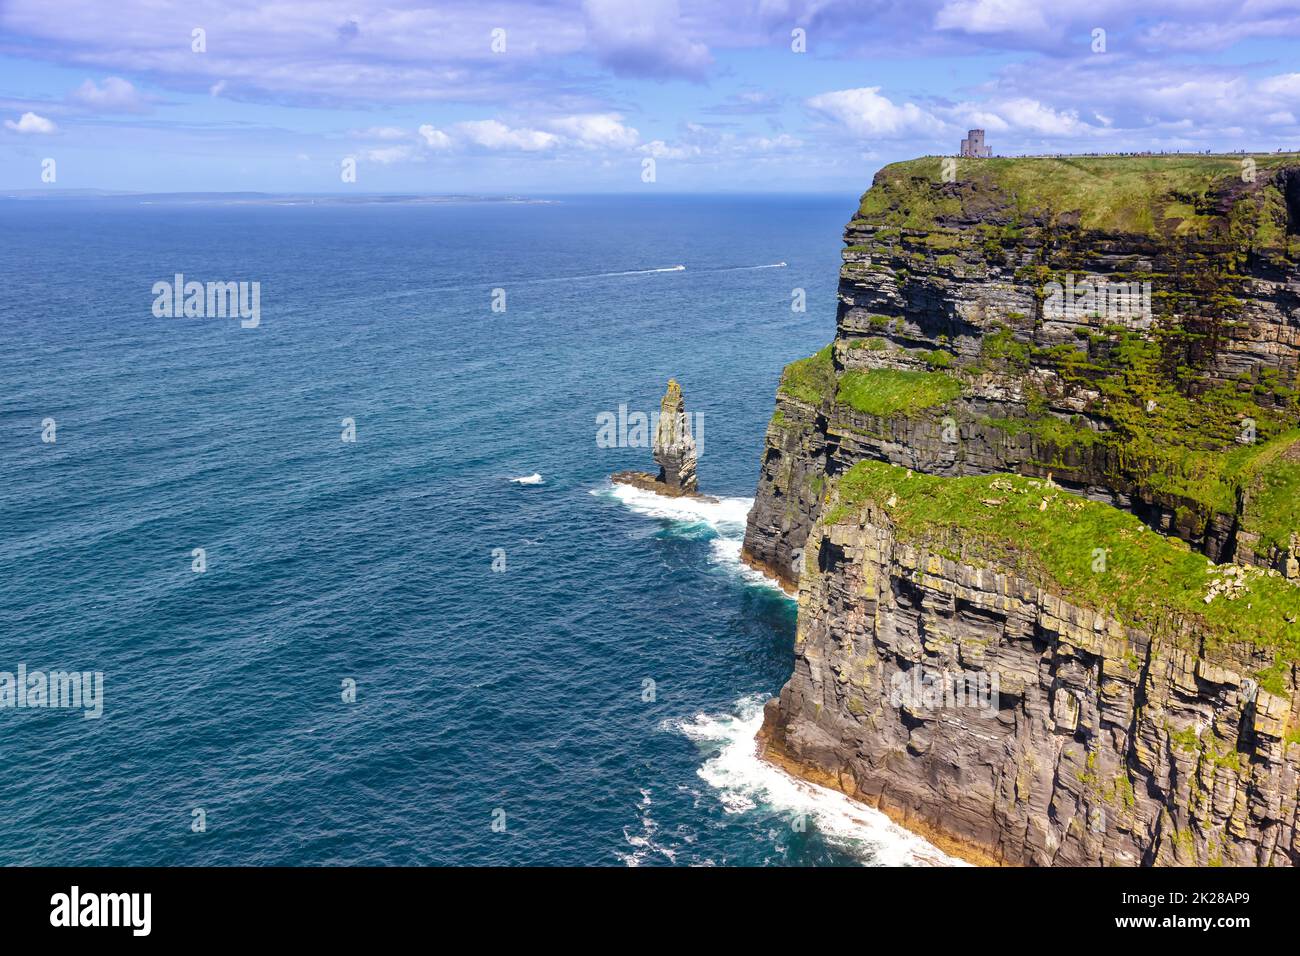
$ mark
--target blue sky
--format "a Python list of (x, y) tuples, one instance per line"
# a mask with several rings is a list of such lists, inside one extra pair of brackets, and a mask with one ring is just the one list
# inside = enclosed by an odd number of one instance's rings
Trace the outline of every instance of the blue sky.
[[(996, 153), (1300, 149), (1300, 0), (1069, 0), (543, 0), (539, 2), (304, 0), (203, 2), (163, 0), (0, 0), (0, 188), (520, 194), (644, 190), (644, 162), (654, 159), (656, 188), (672, 191), (860, 191), (884, 162), (924, 154), (953, 152), (968, 126), (983, 126)], [(55, 160), (56, 182), (41, 181), (47, 159)], [(348, 160), (356, 164), (355, 184), (340, 175)]]

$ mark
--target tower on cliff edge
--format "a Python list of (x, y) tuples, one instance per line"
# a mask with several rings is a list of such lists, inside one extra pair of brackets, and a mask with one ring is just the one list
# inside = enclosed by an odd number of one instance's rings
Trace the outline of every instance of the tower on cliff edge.
[(959, 156), (971, 158), (987, 158), (991, 156), (991, 148), (985, 145), (984, 139), (985, 131), (981, 129), (970, 129), (967, 137), (961, 140)]

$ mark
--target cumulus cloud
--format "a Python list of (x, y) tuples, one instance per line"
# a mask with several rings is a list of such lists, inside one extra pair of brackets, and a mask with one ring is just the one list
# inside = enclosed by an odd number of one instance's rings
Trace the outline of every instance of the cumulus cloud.
[(1042, 135), (1071, 136), (1080, 132), (1084, 126), (1074, 111), (1058, 111), (1035, 100), (1027, 98), (1016, 98), (994, 106), (994, 111), (1007, 128), (1026, 131)]
[(451, 137), (445, 132), (434, 127), (430, 124), (424, 124), (419, 127), (417, 132), (429, 149), (440, 151), (449, 149), (453, 144)]
[(512, 128), (497, 120), (463, 121), (455, 125), (455, 131), (471, 143), (490, 150), (518, 150), (533, 152), (551, 149), (559, 143), (559, 137), (554, 134), (540, 130), (524, 128)]
[(371, 161), (384, 165), (410, 160), (414, 152), (411, 146), (400, 145), (396, 146), (368, 150), (365, 157)]
[(616, 113), (574, 115), (555, 119), (549, 123), (550, 128), (570, 138), (581, 146), (595, 148), (629, 149), (639, 143), (640, 135), (636, 129), (623, 124), (621, 115)]
[(1038, 35), (1049, 32), (1044, 0), (949, 0), (936, 13), (934, 23), (937, 28), (987, 34), (1005, 33)]
[(398, 126), (382, 126), (350, 132), (354, 138), (395, 141), (408, 140), (408, 144), (386, 147), (375, 146), (365, 154), (371, 160), (385, 164), (426, 159), (429, 154), (477, 149), (498, 152), (537, 153), (547, 151), (570, 150), (618, 152), (634, 149), (640, 141), (640, 135), (636, 129), (624, 124), (620, 113), (588, 113), (536, 119), (527, 125), (515, 125), (496, 118), (458, 122), (443, 130), (428, 123), (422, 124), (412, 132)]
[(1289, 73), (1270, 77), (1260, 82), (1259, 87), (1260, 91), (1267, 94), (1300, 100), (1300, 73)]
[(4, 124), (7, 129), (22, 134), (30, 134), (45, 135), (52, 134), (57, 131), (57, 125), (52, 121), (33, 112), (24, 112), (18, 121), (6, 120)]
[(855, 136), (887, 138), (932, 134), (943, 130), (944, 123), (929, 112), (911, 103), (897, 105), (881, 94), (879, 86), (826, 92), (809, 98), (806, 102), (811, 109), (838, 124)]
[(139, 113), (146, 112), (148, 107), (140, 93), (131, 82), (116, 76), (108, 76), (100, 84), (89, 78), (70, 95), (70, 99), (82, 105), (101, 112), (112, 113)]

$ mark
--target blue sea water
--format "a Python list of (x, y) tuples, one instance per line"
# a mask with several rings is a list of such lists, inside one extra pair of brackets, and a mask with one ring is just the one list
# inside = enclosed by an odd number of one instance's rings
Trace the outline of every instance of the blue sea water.
[[(0, 203), (0, 669), (102, 671), (105, 709), (98, 720), (69, 709), (0, 709), (0, 864), (593, 864), (814, 865), (935, 862), (941, 855), (867, 810), (760, 763), (751, 744), (762, 706), (791, 671), (794, 604), (737, 560), (780, 368), (832, 338), (841, 231), (853, 197), (565, 197), (556, 202), (281, 206), (112, 200)], [(620, 406), (652, 412), (672, 375), (705, 423), (699, 480), (719, 505), (681, 505), (609, 486), (609, 472), (652, 467), (648, 448), (598, 448), (595, 417)], [(155, 318), (151, 286), (178, 273), (190, 279), (261, 282), (261, 326), (248, 330), (229, 318)], [(807, 312), (791, 311), (793, 288), (806, 289)], [(493, 289), (506, 290), (506, 312), (491, 311)], [(346, 418), (355, 420), (356, 442), (341, 441)], [(46, 418), (56, 421), (55, 442), (41, 440)], [(206, 571), (192, 570), (195, 548), (205, 549)]]

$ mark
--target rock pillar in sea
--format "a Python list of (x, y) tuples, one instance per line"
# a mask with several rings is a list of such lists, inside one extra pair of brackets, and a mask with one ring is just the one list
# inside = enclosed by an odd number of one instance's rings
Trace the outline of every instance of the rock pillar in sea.
[(690, 493), (695, 492), (697, 486), (696, 471), (696, 444), (680, 387), (675, 380), (670, 379), (661, 406), (661, 411), (655, 435), (653, 451), (654, 457), (660, 468), (658, 480), (675, 489)]

